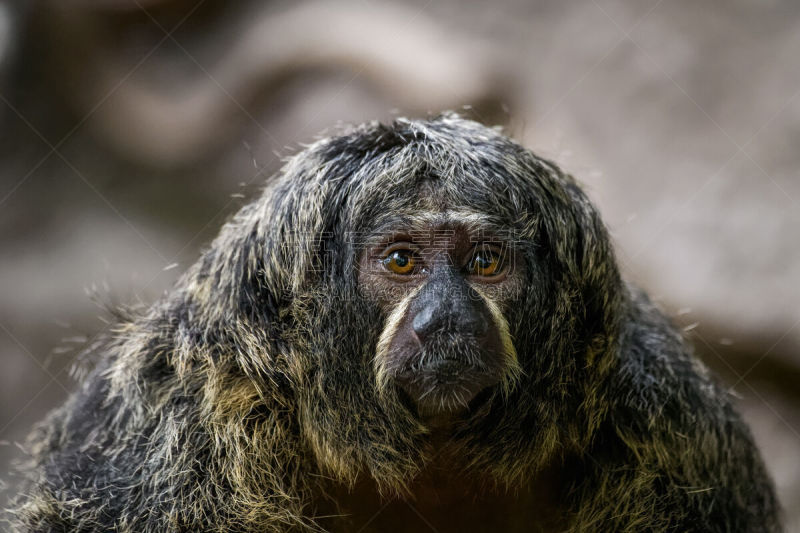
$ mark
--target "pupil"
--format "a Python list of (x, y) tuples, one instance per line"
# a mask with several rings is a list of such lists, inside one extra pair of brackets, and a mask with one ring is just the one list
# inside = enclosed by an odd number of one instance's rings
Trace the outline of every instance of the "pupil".
[(394, 259), (395, 263), (398, 267), (404, 267), (408, 265), (409, 259), (407, 256), (396, 252), (394, 255)]
[(490, 256), (484, 255), (480, 255), (477, 257), (478, 267), (481, 269), (486, 269), (490, 267), (492, 263), (492, 259)]

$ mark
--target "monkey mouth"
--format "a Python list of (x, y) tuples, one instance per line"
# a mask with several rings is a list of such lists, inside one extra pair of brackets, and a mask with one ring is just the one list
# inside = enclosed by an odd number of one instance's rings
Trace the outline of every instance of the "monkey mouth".
[(481, 391), (499, 382), (499, 376), (484, 364), (470, 363), (459, 357), (438, 357), (409, 366), (395, 376), (398, 384), (421, 413), (436, 413), (464, 411), (470, 409), (470, 403)]
[(438, 383), (452, 383), (458, 381), (461, 377), (462, 373), (467, 372), (473, 368), (472, 366), (465, 366), (464, 362), (454, 358), (443, 358), (432, 362), (427, 365), (426, 370), (435, 373)]

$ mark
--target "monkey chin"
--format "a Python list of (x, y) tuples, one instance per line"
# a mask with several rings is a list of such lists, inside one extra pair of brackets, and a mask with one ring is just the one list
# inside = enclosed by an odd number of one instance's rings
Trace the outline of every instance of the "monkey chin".
[(418, 415), (423, 418), (438, 417), (452, 417), (469, 411), (475, 407), (474, 403), (487, 396), (479, 393), (500, 382), (500, 376), (485, 367), (465, 364), (462, 360), (440, 358), (408, 369), (396, 376), (397, 382)]

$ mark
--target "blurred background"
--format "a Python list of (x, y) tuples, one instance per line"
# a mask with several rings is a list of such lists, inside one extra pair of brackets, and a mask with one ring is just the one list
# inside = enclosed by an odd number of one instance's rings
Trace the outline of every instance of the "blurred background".
[(91, 293), (114, 303), (152, 303), (192, 261), (219, 228), (279, 167), (281, 158), (336, 124), (458, 110), (487, 124), (498, 125), (539, 154), (554, 159), (580, 179), (606, 219), (627, 277), (644, 286), (684, 329), (700, 355), (734, 392), (778, 486), (790, 531), (800, 531), (800, 65), (800, 4), (787, 0), (583, 0), (574, 2), (510, 0), (492, 2), (360, 0), (342, 2), (130, 0), (49, 0), (0, 2), (0, 442), (0, 508), (16, 488), (10, 465), (19, 459), (27, 431), (77, 385), (69, 369), (81, 346), (108, 328), (107, 317), (92, 300)]

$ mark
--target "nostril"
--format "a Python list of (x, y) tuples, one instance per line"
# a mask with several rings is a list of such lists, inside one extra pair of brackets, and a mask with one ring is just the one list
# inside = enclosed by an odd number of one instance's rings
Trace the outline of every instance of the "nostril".
[(428, 337), (437, 332), (448, 332), (468, 335), (478, 339), (485, 337), (489, 330), (489, 325), (483, 314), (473, 309), (461, 309), (454, 313), (452, 311), (444, 315), (441, 309), (431, 306), (426, 306), (413, 317), (411, 326), (418, 339), (422, 342)]
[(437, 328), (433, 307), (429, 306), (426, 306), (414, 316), (412, 323), (412, 327), (414, 331), (421, 340)]

